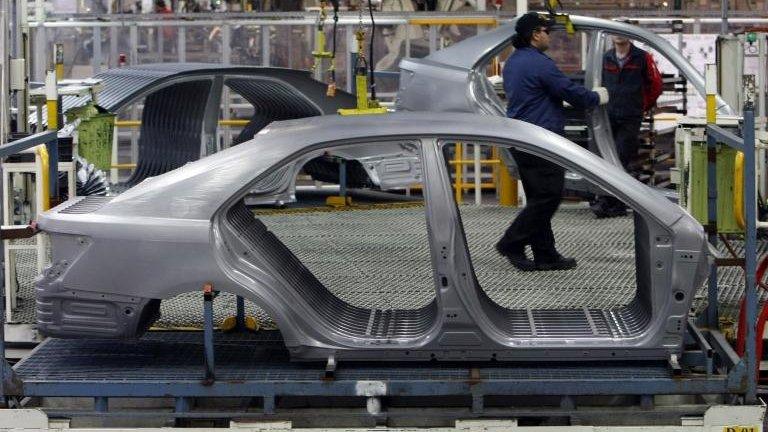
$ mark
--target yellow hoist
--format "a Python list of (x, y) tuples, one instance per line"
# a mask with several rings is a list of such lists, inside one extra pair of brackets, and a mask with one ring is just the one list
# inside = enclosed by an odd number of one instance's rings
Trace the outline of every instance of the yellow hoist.
[(327, 1), (320, 1), (320, 13), (318, 17), (315, 38), (315, 49), (311, 52), (314, 59), (312, 70), (315, 71), (320, 67), (322, 67), (323, 59), (329, 59), (329, 77), (326, 95), (329, 97), (334, 97), (336, 92), (335, 75), (335, 65), (336, 39), (339, 5), (338, 0), (331, 0), (333, 7), (333, 37), (332, 50), (327, 52), (326, 45), (326, 38), (324, 28), (325, 22), (327, 19)]
[(547, 0), (546, 8), (553, 22), (558, 24), (563, 25), (566, 31), (569, 36), (575, 34), (575, 29), (572, 23), (568, 14), (557, 13), (556, 10), (558, 8), (562, 8), (562, 3), (558, 0)]
[(387, 111), (386, 107), (381, 107), (377, 99), (368, 97), (368, 64), (365, 58), (364, 48), (365, 33), (361, 25), (355, 33), (358, 54), (354, 65), (355, 75), (355, 83), (357, 107), (352, 109), (339, 109), (338, 113), (342, 115), (354, 115), (385, 114)]

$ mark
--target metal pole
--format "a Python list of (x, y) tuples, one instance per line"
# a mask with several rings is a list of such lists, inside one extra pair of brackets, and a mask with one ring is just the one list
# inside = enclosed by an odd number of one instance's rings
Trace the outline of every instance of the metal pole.
[(728, 0), (721, 0), (721, 20), (722, 18), (721, 24), (720, 35), (724, 35), (728, 34), (728, 10), (729, 4)]
[(130, 25), (129, 34), (130, 47), (129, 60), (130, 65), (138, 65), (138, 29), (136, 24)]
[(45, 13), (43, 0), (35, 0), (35, 8), (37, 24), (35, 35), (35, 49), (34, 80), (43, 82), (47, 68), (47, 61), (48, 57), (47, 52), (48, 44), (45, 23)]
[[(7, 96), (9, 92), (8, 69), (8, 1), (0, 3), (0, 146), (5, 144), (9, 126), (7, 102)], [(5, 278), (4, 271), (5, 264), (4, 260), (5, 250), (7, 246), (5, 241), (1, 241), (2, 247), (2, 256), (0, 256), (0, 298), (3, 302), (0, 306), (0, 406), (7, 407), (5, 392), (6, 371), (5, 364), (5, 336), (4, 332), (6, 319), (5, 312), (6, 305), (5, 286), (4, 282)], [(5, 186), (2, 180), (2, 171), (0, 167), (0, 193), (5, 194), (4, 188)], [(3, 208), (0, 204), (0, 221), (2, 221)]]
[[(707, 153), (708, 157), (707, 168), (707, 198), (708, 202), (707, 213), (707, 223), (708, 240), (712, 245), (717, 246), (717, 195), (716, 162), (717, 154), (715, 138), (708, 134), (707, 139)], [(707, 326), (712, 329), (717, 329), (719, 325), (718, 308), (717, 264), (713, 263), (710, 269), (708, 284)], [(717, 83), (717, 67), (713, 64), (708, 64), (705, 71), (705, 86), (707, 91), (706, 104), (706, 110), (707, 124), (716, 124), (716, 103)]]
[(474, 175), (475, 197), (475, 205), (479, 207), (482, 203), (482, 179), (481, 156), (481, 149), (479, 144), (473, 144), (474, 156)]
[(756, 329), (757, 307), (756, 272), (757, 259), (756, 252), (756, 221), (757, 213), (756, 204), (757, 200), (755, 174), (755, 133), (754, 110), (752, 103), (748, 102), (744, 108), (744, 128), (743, 132), (744, 154), (744, 193), (746, 222), (745, 245), (745, 291), (747, 315), (747, 324), (745, 364), (747, 372), (747, 390), (745, 396), (745, 402), (749, 404), (757, 403), (757, 377), (759, 360), (756, 353)]
[[(716, 183), (716, 142), (713, 137), (709, 136), (707, 138), (708, 162), (707, 167), (707, 176), (708, 222), (707, 226), (708, 234), (708, 240), (712, 245), (717, 246), (718, 241), (717, 234), (717, 224), (716, 217), (717, 213), (716, 204), (717, 192)], [(708, 283), (708, 304), (706, 313), (707, 319), (707, 327), (713, 329), (717, 329), (719, 325), (718, 308), (717, 264), (713, 263), (710, 268)]]
[[(8, 21), (11, 25), (12, 31), (15, 26), (15, 32), (12, 33), (14, 37), (11, 41), (13, 45), (10, 57), (24, 61), (23, 70), (23, 75), (24, 88), (20, 90), (14, 90), (15, 101), (14, 101), (17, 112), (17, 118), (22, 119), (27, 119), (29, 115), (29, 89), (27, 84), (29, 80), (29, 33), (27, 1), (19, 1), (17, 2), (8, 2), (15, 4), (13, 20)], [(26, 133), (30, 132), (30, 124), (26, 121), (18, 121), (16, 127), (16, 131)]]
[(177, 34), (177, 50), (178, 60), (181, 64), (186, 62), (186, 26), (179, 26)]
[(156, 33), (157, 53), (157, 63), (163, 63), (165, 58), (164, 53), (164, 44), (165, 46), (164, 32), (165, 26), (158, 26), (155, 28), (157, 35)]
[(206, 283), (203, 288), (204, 298), (204, 355), (205, 377), (204, 383), (211, 385), (215, 380), (214, 368), (215, 370), (213, 323), (213, 308), (212, 303), (215, 296), (215, 292), (212, 284)]
[(117, 27), (110, 27), (109, 35), (110, 41), (110, 49), (109, 60), (108, 64), (110, 68), (114, 68), (118, 67), (119, 60), (118, 45), (119, 32)]
[(353, 93), (353, 83), (355, 75), (354, 67), (355, 57), (357, 54), (357, 45), (352, 25), (345, 26), (346, 44), (347, 47), (345, 57), (346, 55), (346, 66), (345, 70), (346, 80), (346, 91), (349, 93)]
[[(766, 92), (768, 88), (766, 84), (766, 74), (768, 74), (768, 61), (767, 57), (768, 45), (768, 33), (758, 33), (758, 52), (757, 91), (757, 123), (762, 131), (766, 130)], [(767, 171), (766, 160), (766, 150), (762, 147), (758, 152), (757, 157), (758, 171), (757, 176), (760, 180), (758, 187), (758, 194), (762, 197), (766, 197), (767, 188), (768, 184), (765, 175)]]
[(221, 30), (222, 40), (222, 63), (225, 65), (231, 65), (231, 28), (229, 24), (223, 25)]
[(267, 67), (271, 65), (270, 56), (271, 58), (270, 49), (270, 27), (267, 25), (261, 25), (261, 45), (262, 49), (261, 51), (262, 57), (261, 62), (262, 66)]
[(435, 51), (437, 50), (437, 26), (433, 25), (430, 25), (428, 29), (429, 41), (429, 53), (431, 54)]
[(99, 74), (101, 70), (102, 58), (102, 37), (101, 27), (97, 26), (93, 26), (93, 53), (92, 66), (94, 75)]
[(8, 34), (9, 30), (8, 22), (9, 18), (9, 6), (7, 1), (0, 3), (0, 145), (5, 144), (10, 126), (9, 117), (8, 95), (10, 91), (9, 74), (8, 68), (9, 48)]

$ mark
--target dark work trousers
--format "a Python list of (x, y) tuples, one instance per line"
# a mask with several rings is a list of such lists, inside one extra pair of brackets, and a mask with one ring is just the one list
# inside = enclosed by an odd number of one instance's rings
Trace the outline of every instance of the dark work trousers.
[(610, 117), (610, 123), (613, 136), (619, 158), (623, 167), (627, 170), (630, 163), (637, 158), (639, 147), (639, 135), (642, 118), (638, 117), (632, 118), (618, 118)]
[(564, 187), (564, 168), (536, 156), (511, 149), (512, 155), (516, 161), (526, 197), (526, 205), (506, 231), (500, 242), (501, 247), (513, 250), (530, 244), (536, 260), (545, 260), (557, 257), (554, 235), (552, 229), (551, 220), (560, 204)]
[[(639, 149), (639, 134), (642, 119), (640, 117), (628, 118), (616, 118), (609, 115), (612, 133), (614, 142), (621, 165), (630, 174), (629, 166), (637, 157)], [(598, 198), (590, 205), (596, 213), (602, 213), (618, 215), (624, 214), (626, 208), (625, 204), (613, 196), (606, 195)]]

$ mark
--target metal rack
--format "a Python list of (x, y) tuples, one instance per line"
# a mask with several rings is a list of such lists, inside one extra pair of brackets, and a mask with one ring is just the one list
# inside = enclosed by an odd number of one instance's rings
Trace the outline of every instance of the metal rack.
[[(653, 413), (653, 395), (694, 395), (709, 394), (742, 396), (745, 403), (756, 402), (755, 329), (757, 298), (754, 274), (756, 259), (756, 228), (754, 219), (748, 218), (745, 246), (746, 294), (748, 309), (747, 350), (744, 358), (739, 358), (718, 328), (717, 278), (710, 277), (708, 309), (698, 322), (689, 320), (683, 355), (666, 362), (593, 362), (537, 364), (492, 362), (475, 364), (442, 362), (393, 364), (389, 363), (291, 363), (278, 332), (263, 331), (254, 334), (217, 332), (213, 326), (213, 304), (215, 292), (212, 286), (203, 287), (204, 329), (203, 333), (173, 332), (154, 332), (137, 341), (81, 340), (48, 339), (12, 368), (4, 360), (0, 366), (0, 393), (4, 401), (26, 397), (89, 397), (94, 399), (93, 409), (82, 411), (56, 411), (55, 415), (128, 415), (109, 409), (109, 398), (125, 397), (148, 398), (155, 397), (174, 398), (175, 411), (163, 415), (177, 418), (208, 417), (279, 416), (278, 398), (299, 396), (313, 398), (320, 402), (340, 397), (362, 398), (370, 401), (368, 415), (377, 418), (388, 415), (375, 408), (392, 398), (420, 398), (459, 397), (466, 400), (473, 416), (498, 415), (498, 410), (485, 408), (490, 396), (514, 397), (547, 396), (560, 399), (560, 407), (550, 411), (552, 415), (569, 415), (577, 411), (576, 402), (579, 396), (619, 395), (636, 397), (642, 407)], [(746, 215), (754, 214), (756, 201), (754, 159), (754, 112), (749, 105), (744, 112), (743, 138), (712, 125), (708, 126), (708, 146), (713, 150), (718, 143), (732, 146), (745, 152), (745, 189)], [(260, 413), (195, 411), (191, 409), (193, 398), (255, 397), (263, 401)], [(714, 181), (709, 181), (710, 235), (716, 227)], [(0, 156), (18, 149), (0, 146)], [(715, 179), (714, 162), (710, 162), (709, 179)], [(4, 347), (3, 334), (0, 330), (0, 352)], [(519, 416), (526, 410), (511, 410)]]

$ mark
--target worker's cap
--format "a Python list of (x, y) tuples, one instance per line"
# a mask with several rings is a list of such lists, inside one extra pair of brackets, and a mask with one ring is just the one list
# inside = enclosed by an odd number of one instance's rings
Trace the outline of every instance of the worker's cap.
[(515, 32), (527, 39), (531, 37), (534, 31), (541, 27), (550, 28), (553, 24), (549, 19), (535, 12), (528, 12), (517, 20), (515, 28)]

